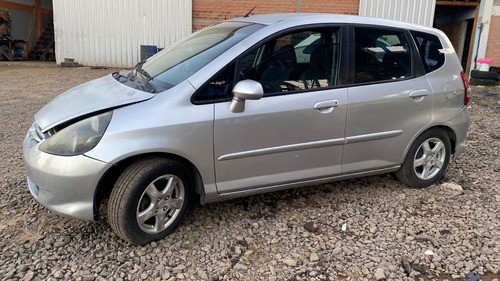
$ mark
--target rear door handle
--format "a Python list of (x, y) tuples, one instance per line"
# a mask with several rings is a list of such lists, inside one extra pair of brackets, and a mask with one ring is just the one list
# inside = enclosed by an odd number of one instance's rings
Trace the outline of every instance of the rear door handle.
[(338, 105), (338, 100), (328, 100), (324, 101), (316, 102), (313, 107), (322, 113), (329, 113), (333, 111), (334, 107), (337, 107)]
[(413, 99), (423, 97), (428, 95), (429, 93), (427, 89), (424, 89), (420, 90), (415, 90), (410, 92), (409, 97), (411, 98), (415, 98)]

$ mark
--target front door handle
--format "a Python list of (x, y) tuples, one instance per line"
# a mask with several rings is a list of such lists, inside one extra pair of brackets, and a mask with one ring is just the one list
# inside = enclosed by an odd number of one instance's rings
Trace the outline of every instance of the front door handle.
[(338, 100), (328, 100), (324, 101), (317, 102), (314, 104), (314, 108), (322, 113), (329, 113), (333, 111), (334, 107), (337, 107), (338, 105)]
[(411, 98), (415, 98), (413, 99), (424, 97), (428, 95), (429, 93), (427, 89), (423, 89), (421, 90), (415, 90), (410, 92), (409, 97)]

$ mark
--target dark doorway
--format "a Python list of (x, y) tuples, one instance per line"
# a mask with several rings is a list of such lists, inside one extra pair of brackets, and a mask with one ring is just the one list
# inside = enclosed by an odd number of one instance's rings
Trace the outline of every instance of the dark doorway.
[(53, 22), (52, 0), (25, 0), (23, 1), (0, 1), (0, 60), (55, 60), (55, 42)]
[(437, 1), (434, 20), (434, 27), (442, 30), (449, 38), (452, 43), (463, 68), (468, 74), (471, 64), (474, 60), (472, 52), (473, 49), (477, 17), (477, 13), (479, 2), (473, 2)]

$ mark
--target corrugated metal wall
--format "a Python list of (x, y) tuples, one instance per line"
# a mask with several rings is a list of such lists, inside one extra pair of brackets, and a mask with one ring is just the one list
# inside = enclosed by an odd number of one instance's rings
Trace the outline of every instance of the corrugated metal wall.
[(432, 26), (433, 22), (436, 3), (436, 0), (360, 0), (360, 15), (365, 16), (395, 20), (427, 26)]
[(77, 62), (84, 65), (93, 66), (131, 67), (140, 60), (140, 45), (156, 45), (161, 49), (191, 33), (192, 27), (192, 0), (57, 0), (53, 0), (54, 25), (56, 54), (56, 60), (59, 65), (66, 58), (73, 58)]

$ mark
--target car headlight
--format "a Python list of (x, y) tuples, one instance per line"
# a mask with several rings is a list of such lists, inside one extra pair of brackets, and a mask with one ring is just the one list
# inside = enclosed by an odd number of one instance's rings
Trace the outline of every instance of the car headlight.
[(72, 156), (82, 154), (92, 149), (98, 144), (111, 120), (112, 115), (112, 111), (111, 111), (87, 118), (70, 125), (59, 131), (41, 143), (38, 149), (47, 153), (64, 156)]

